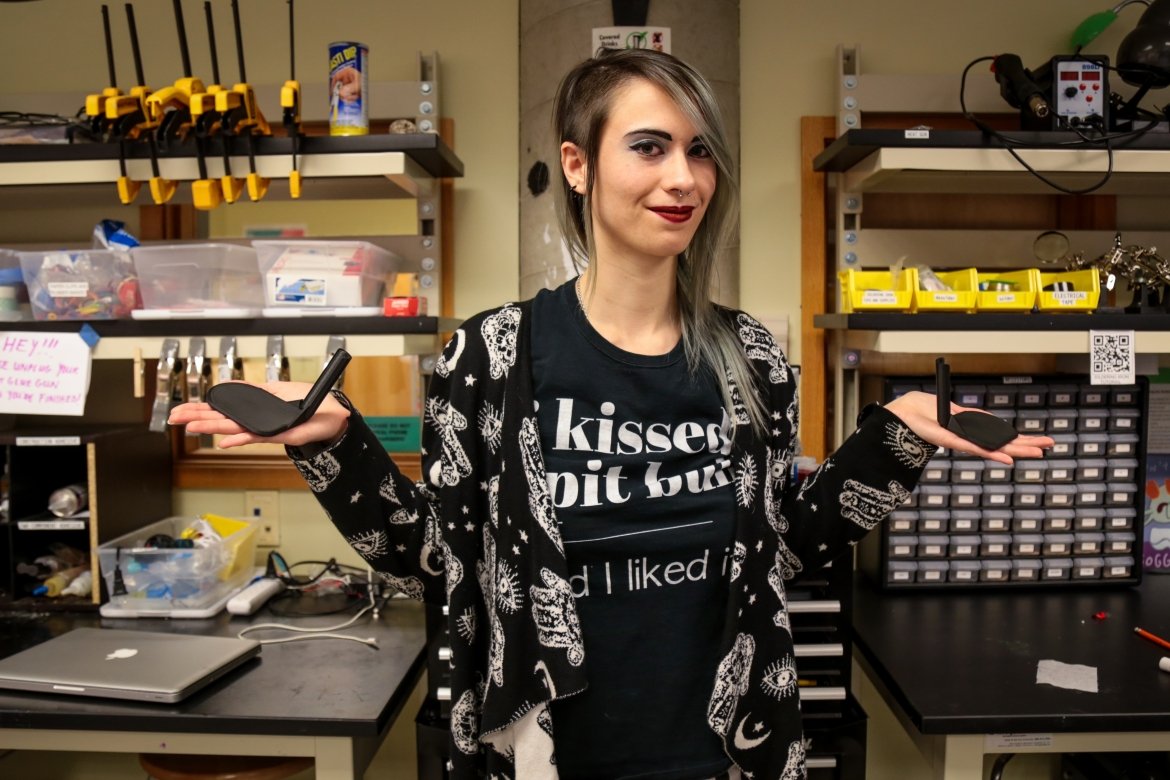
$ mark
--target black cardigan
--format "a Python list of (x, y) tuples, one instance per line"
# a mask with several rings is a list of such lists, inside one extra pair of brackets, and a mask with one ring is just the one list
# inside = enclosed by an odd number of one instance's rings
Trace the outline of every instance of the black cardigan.
[[(289, 453), (339, 531), (384, 579), (414, 598), (450, 605), (453, 776), (556, 777), (549, 701), (584, 689), (586, 654), (558, 526), (546, 480), (534, 408), (529, 350), (530, 305), (526, 301), (485, 312), (466, 321), (443, 350), (425, 400), (421, 480), (416, 485), (399, 473), (359, 415), (353, 414), (345, 437), (328, 449), (305, 459), (293, 448)], [(857, 541), (907, 498), (934, 448), (917, 437), (893, 414), (880, 408), (799, 488), (789, 478), (797, 440), (797, 400), (794, 376), (778, 345), (760, 324), (744, 313), (720, 308), (740, 338), (770, 417), (770, 435), (755, 436), (735, 387), (733, 462), (737, 509), (730, 592), (720, 664), (713, 671), (708, 721), (746, 777), (796, 779), (805, 776), (799, 697), (784, 583), (803, 571), (818, 569)]]

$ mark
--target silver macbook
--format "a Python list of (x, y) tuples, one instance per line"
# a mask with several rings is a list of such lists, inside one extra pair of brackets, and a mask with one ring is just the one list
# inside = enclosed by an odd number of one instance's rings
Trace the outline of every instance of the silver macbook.
[(5, 689), (157, 702), (178, 702), (258, 654), (261, 646), (257, 641), (237, 638), (111, 629), (79, 628), (0, 660), (0, 689)]

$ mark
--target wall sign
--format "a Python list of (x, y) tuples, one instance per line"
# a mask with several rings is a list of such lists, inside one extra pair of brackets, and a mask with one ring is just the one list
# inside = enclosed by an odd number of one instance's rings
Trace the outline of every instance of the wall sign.
[(671, 30), (667, 27), (645, 27), (616, 26), (614, 27), (592, 28), (592, 46), (588, 55), (592, 56), (598, 49), (651, 49), (671, 54)]
[(76, 333), (54, 333), (7, 331), (0, 334), (0, 413), (79, 416), (83, 414), (90, 381), (92, 353), (89, 345)]

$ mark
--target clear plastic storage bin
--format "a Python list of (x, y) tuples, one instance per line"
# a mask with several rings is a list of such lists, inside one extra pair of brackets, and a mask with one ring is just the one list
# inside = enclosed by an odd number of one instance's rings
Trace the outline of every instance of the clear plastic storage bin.
[(358, 241), (254, 241), (259, 267), (264, 279), (266, 314), (273, 314), (272, 309), (283, 309), (309, 311), (339, 310), (339, 314), (356, 313), (354, 309), (376, 309), (375, 314), (381, 314), (381, 303), (388, 275), (397, 272), (399, 258), (389, 251), (368, 242)]
[(138, 279), (129, 253), (104, 250), (18, 252), (33, 315), (37, 320), (96, 320), (129, 318), (133, 310), (141, 307)]
[[(180, 548), (164, 548), (148, 546), (148, 540), (160, 533), (177, 540), (199, 518), (187, 517), (169, 517), (102, 544), (99, 548), (99, 563), (112, 608), (165, 616), (177, 611), (201, 609), (217, 603), (248, 582), (253, 575), (257, 525), (251, 522), (224, 518), (207, 518), (209, 522), (222, 537), (220, 541), (204, 547)], [(116, 593), (115, 578), (119, 576), (126, 589), (126, 594)]]
[(205, 313), (218, 317), (233, 316), (246, 317), (257, 316), (264, 305), (264, 291), (255, 248), (246, 246), (214, 243), (138, 246), (130, 252), (139, 277), (144, 309), (132, 316), (139, 319), (179, 311), (185, 316), (199, 316)]

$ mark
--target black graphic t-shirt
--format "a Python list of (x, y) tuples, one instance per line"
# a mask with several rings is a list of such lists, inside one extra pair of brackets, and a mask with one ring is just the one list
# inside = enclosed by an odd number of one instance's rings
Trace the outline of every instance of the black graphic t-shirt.
[(559, 522), (584, 639), (588, 688), (551, 704), (558, 773), (561, 778), (644, 778), (683, 780), (714, 776), (731, 764), (705, 718), (719, 658), (718, 642), (724, 622), (735, 512), (729, 419), (711, 374), (690, 375), (681, 343), (664, 356), (641, 356), (615, 348), (591, 327), (579, 307), (573, 282), (534, 298), (532, 352), (534, 389), (549, 487)]

